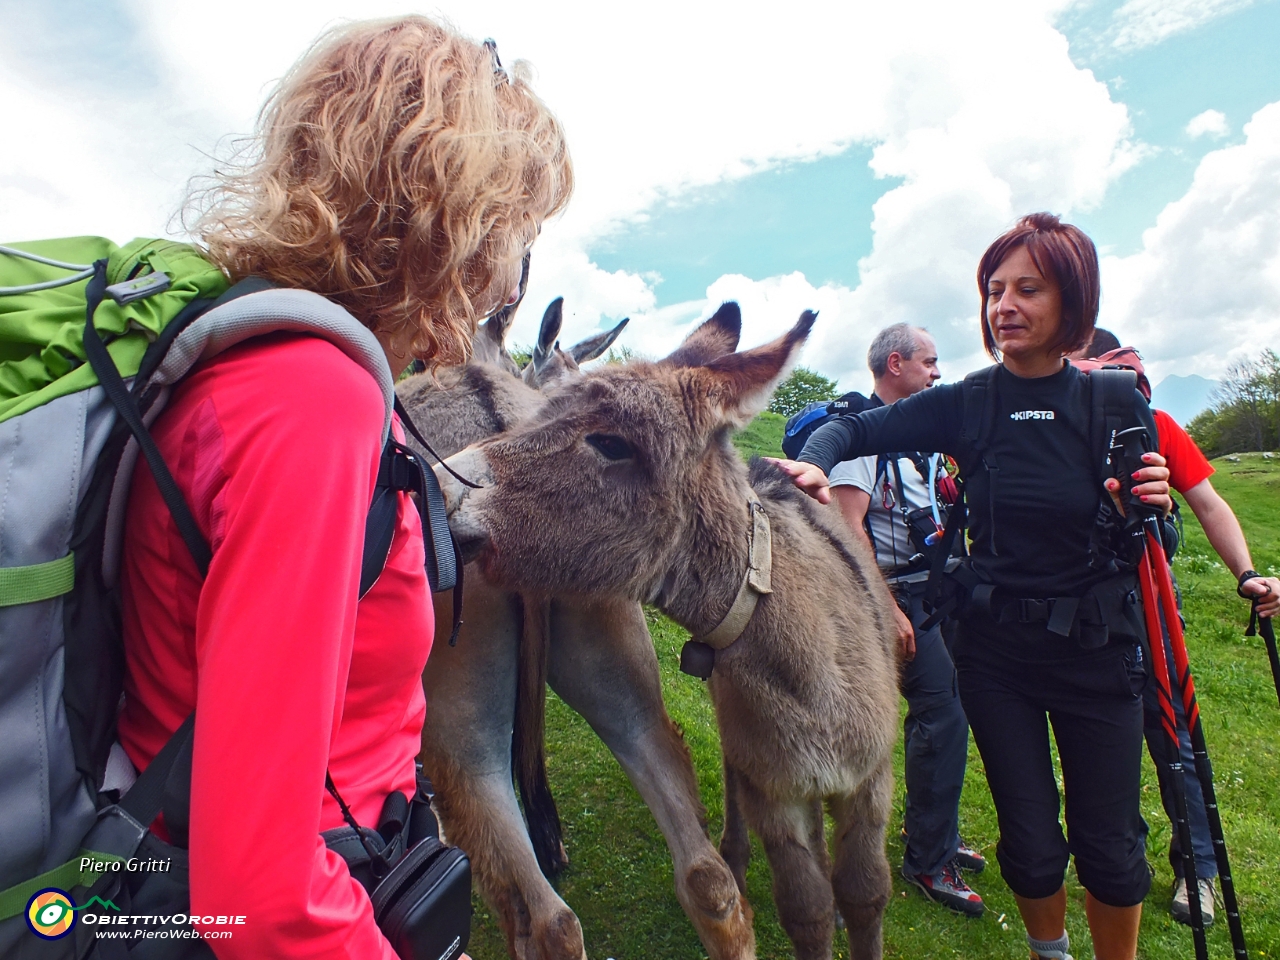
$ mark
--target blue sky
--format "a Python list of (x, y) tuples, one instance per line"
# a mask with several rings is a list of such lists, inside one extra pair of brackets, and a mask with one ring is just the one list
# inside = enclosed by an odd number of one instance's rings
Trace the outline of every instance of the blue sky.
[(872, 206), (898, 179), (876, 179), (868, 165), (872, 151), (867, 145), (854, 145), (837, 154), (806, 161), (790, 161), (764, 171), (660, 200), (640, 222), (620, 225), (618, 232), (601, 238), (588, 250), (595, 262), (605, 269), (657, 274), (655, 289), (659, 306), (700, 298), (713, 281), (725, 273), (739, 273), (758, 279), (799, 270), (814, 284), (834, 282), (855, 287), (859, 279), (857, 261), (872, 250)]
[[(1227, 14), (1200, 27), (1147, 48), (1121, 53), (1097, 49), (1085, 35), (1107, 8), (1093, 7), (1062, 25), (1072, 45), (1073, 60), (1107, 82), (1114, 97), (1128, 105), (1136, 135), (1158, 151), (1113, 184), (1100, 208), (1078, 214), (1077, 220), (1101, 246), (1124, 256), (1140, 249), (1142, 231), (1153, 224), (1163, 206), (1186, 193), (1198, 162), (1209, 150), (1242, 140), (1241, 126), (1261, 107), (1280, 98), (1280, 3), (1270, 0)], [(1191, 118), (1211, 109), (1224, 113), (1232, 132), (1222, 140), (1190, 137), (1184, 129)]]
[[(1067, 13), (1058, 24), (1071, 44), (1071, 61), (1105, 81), (1113, 98), (1127, 105), (1135, 136), (1151, 148), (1148, 156), (1112, 184), (1097, 208), (1073, 211), (1072, 220), (1089, 232), (1102, 252), (1125, 256), (1141, 250), (1143, 233), (1167, 204), (1186, 193), (1200, 159), (1211, 150), (1242, 140), (1241, 126), (1256, 110), (1280, 97), (1280, 2), (1270, 0), (1229, 13), (1193, 30), (1141, 49), (1117, 51), (1098, 41), (1119, 3), (1095, 3)], [(876, 177), (868, 165), (870, 145), (854, 144), (837, 154), (803, 162), (787, 162), (761, 172), (660, 199), (639, 218), (596, 240), (588, 249), (593, 260), (604, 269), (656, 275), (654, 289), (659, 307), (696, 299), (723, 273), (740, 273), (756, 280), (800, 270), (813, 285), (835, 282), (853, 288), (860, 282), (858, 261), (872, 250), (872, 204), (901, 181)], [(1190, 137), (1184, 129), (1193, 117), (1211, 108), (1224, 114), (1232, 132), (1222, 138)]]

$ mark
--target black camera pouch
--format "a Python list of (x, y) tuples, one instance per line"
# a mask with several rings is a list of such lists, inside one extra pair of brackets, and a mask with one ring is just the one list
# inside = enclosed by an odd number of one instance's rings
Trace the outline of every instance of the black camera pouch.
[(467, 947), (471, 921), (471, 873), (469, 860), (459, 848), (447, 846), (432, 836), (415, 845), (377, 886), (371, 896), (377, 923), (399, 956), (405, 960), (456, 960)]
[(402, 960), (455, 960), (464, 952), (469, 940), (472, 915), (470, 862), (463, 851), (440, 842), (438, 824), (430, 807), (431, 783), (420, 774), (414, 799), (407, 802), (399, 792), (389, 795), (381, 813), (378, 831), (358, 826), (332, 787), (349, 825), (322, 833), (326, 846), (344, 858), (353, 877), (369, 891), (377, 924)]

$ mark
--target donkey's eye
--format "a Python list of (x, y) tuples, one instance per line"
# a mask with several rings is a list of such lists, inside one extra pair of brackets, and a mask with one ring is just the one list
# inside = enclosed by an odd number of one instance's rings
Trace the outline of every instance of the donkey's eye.
[(635, 452), (630, 443), (621, 437), (608, 434), (590, 434), (585, 437), (585, 441), (610, 461), (617, 461), (632, 458)]

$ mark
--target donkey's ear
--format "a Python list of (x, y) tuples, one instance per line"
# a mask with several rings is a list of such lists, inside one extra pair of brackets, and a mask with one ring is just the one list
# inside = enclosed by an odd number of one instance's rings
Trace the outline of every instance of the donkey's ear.
[(674, 367), (694, 367), (703, 365), (736, 349), (741, 331), (741, 313), (737, 302), (728, 301), (723, 303), (713, 316), (694, 329), (674, 352), (662, 361), (663, 365)]
[(744, 426), (767, 406), (777, 385), (787, 374), (798, 357), (817, 317), (815, 312), (806, 310), (792, 329), (775, 341), (753, 349), (724, 356), (712, 361), (693, 373), (716, 409), (715, 413), (721, 421), (739, 427)]
[(597, 358), (603, 354), (617, 338), (629, 322), (629, 318), (625, 318), (611, 330), (585, 339), (572, 347), (570, 352), (576, 363), (581, 364)]
[(540, 370), (553, 355), (554, 346), (561, 329), (563, 318), (563, 297), (558, 297), (549, 304), (544, 313), (541, 324), (537, 342), (534, 348), (532, 359), (535, 371)]

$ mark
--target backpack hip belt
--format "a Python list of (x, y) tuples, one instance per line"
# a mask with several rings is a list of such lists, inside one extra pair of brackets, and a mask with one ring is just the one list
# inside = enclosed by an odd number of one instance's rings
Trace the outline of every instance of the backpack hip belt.
[(1094, 584), (1080, 596), (1042, 597), (1022, 597), (982, 580), (969, 562), (959, 564), (948, 578), (955, 592), (953, 608), (958, 619), (984, 617), (1000, 624), (1044, 624), (1049, 633), (1074, 640), (1082, 649), (1095, 649), (1106, 645), (1114, 634), (1123, 638), (1143, 640), (1146, 632), (1138, 605), (1137, 579), (1133, 571), (1127, 571)]

